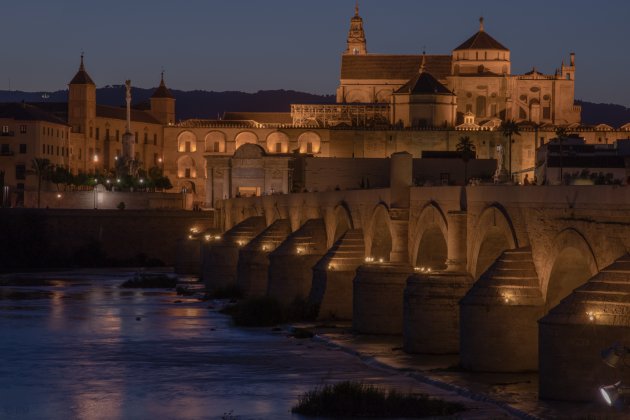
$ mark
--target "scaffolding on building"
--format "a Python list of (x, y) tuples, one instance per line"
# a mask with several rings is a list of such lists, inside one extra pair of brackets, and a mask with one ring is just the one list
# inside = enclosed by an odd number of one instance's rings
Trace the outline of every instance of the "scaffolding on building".
[(339, 126), (366, 127), (371, 127), (388, 126), (390, 109), (388, 104), (293, 104), (291, 107), (291, 116), (293, 120), (293, 125), (297, 127), (315, 127), (322, 128)]

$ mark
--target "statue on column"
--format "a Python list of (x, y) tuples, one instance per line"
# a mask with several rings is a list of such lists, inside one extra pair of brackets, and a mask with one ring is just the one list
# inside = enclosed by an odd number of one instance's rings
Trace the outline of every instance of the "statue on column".
[(117, 168), (117, 172), (133, 176), (137, 176), (139, 167), (139, 163), (135, 158), (135, 141), (134, 136), (131, 131), (131, 80), (125, 80), (126, 96), (126, 109), (127, 113), (126, 130), (122, 137), (122, 155), (118, 161), (121, 168)]

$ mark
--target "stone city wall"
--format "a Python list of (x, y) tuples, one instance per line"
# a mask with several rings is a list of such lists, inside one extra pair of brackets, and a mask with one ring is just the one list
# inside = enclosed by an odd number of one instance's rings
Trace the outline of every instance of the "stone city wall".
[(213, 212), (117, 210), (101, 210), (3, 209), (0, 213), (0, 271), (45, 267), (100, 266), (110, 263), (125, 264), (141, 264), (143, 259), (157, 260), (166, 265), (174, 265), (182, 242), (188, 241), (187, 235), (191, 228), (203, 230), (214, 226)]

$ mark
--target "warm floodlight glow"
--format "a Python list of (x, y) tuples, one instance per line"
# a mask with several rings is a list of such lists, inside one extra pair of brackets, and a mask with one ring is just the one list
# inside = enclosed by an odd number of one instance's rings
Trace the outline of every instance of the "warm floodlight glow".
[(188, 239), (192, 239), (191, 240), (193, 239), (193, 235), (188, 235)]
[(366, 257), (365, 260), (366, 263), (369, 263), (374, 262), (374, 257)]
[(98, 154), (97, 156), (96, 153), (93, 157), (93, 161), (96, 162), (100, 161), (99, 160)]
[(189, 229), (191, 233), (198, 233), (198, 229), (197, 227), (193, 227)]
[(216, 240), (220, 240), (221, 238), (222, 237), (218, 235), (213, 238)]
[(330, 263), (329, 262), (328, 269), (332, 271), (332, 269), (333, 271), (335, 267), (334, 264)]
[(381, 263), (385, 262), (384, 261), (384, 259), (383, 258), (379, 258), (378, 262)]
[(204, 237), (205, 241), (209, 242), (211, 239), (212, 238), (211, 235), (204, 235)]
[(596, 320), (596, 314), (594, 312), (590, 311), (585, 313), (588, 318), (589, 320), (590, 321), (592, 322)]
[(302, 254), (304, 251), (305, 250), (301, 247), (297, 247), (296, 250), (297, 254)]

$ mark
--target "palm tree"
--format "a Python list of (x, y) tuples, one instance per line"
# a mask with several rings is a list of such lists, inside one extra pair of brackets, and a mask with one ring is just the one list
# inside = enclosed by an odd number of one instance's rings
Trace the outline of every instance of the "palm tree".
[(567, 136), (567, 129), (564, 127), (557, 127), (555, 131), (556, 135), (556, 139), (558, 140), (559, 146), (559, 153), (560, 159), (559, 157), (560, 169), (560, 181), (561, 185), (564, 184), (563, 173), (563, 141)]
[(42, 180), (47, 178), (51, 168), (50, 161), (49, 159), (41, 158), (34, 158), (32, 164), (33, 168), (38, 178), (37, 203), (37, 208), (40, 208), (41, 200), (41, 184)]
[(467, 185), (467, 170), (468, 160), (476, 158), (476, 147), (474, 143), (470, 139), (468, 136), (464, 136), (459, 139), (455, 149), (459, 152), (464, 163), (465, 167), (464, 185)]
[(503, 121), (501, 125), (501, 129), (504, 136), (508, 138), (509, 145), (508, 148), (509, 159), (508, 164), (509, 179), (512, 180), (512, 139), (514, 135), (520, 135), (520, 131), (518, 126), (516, 122), (512, 118), (512, 120)]

